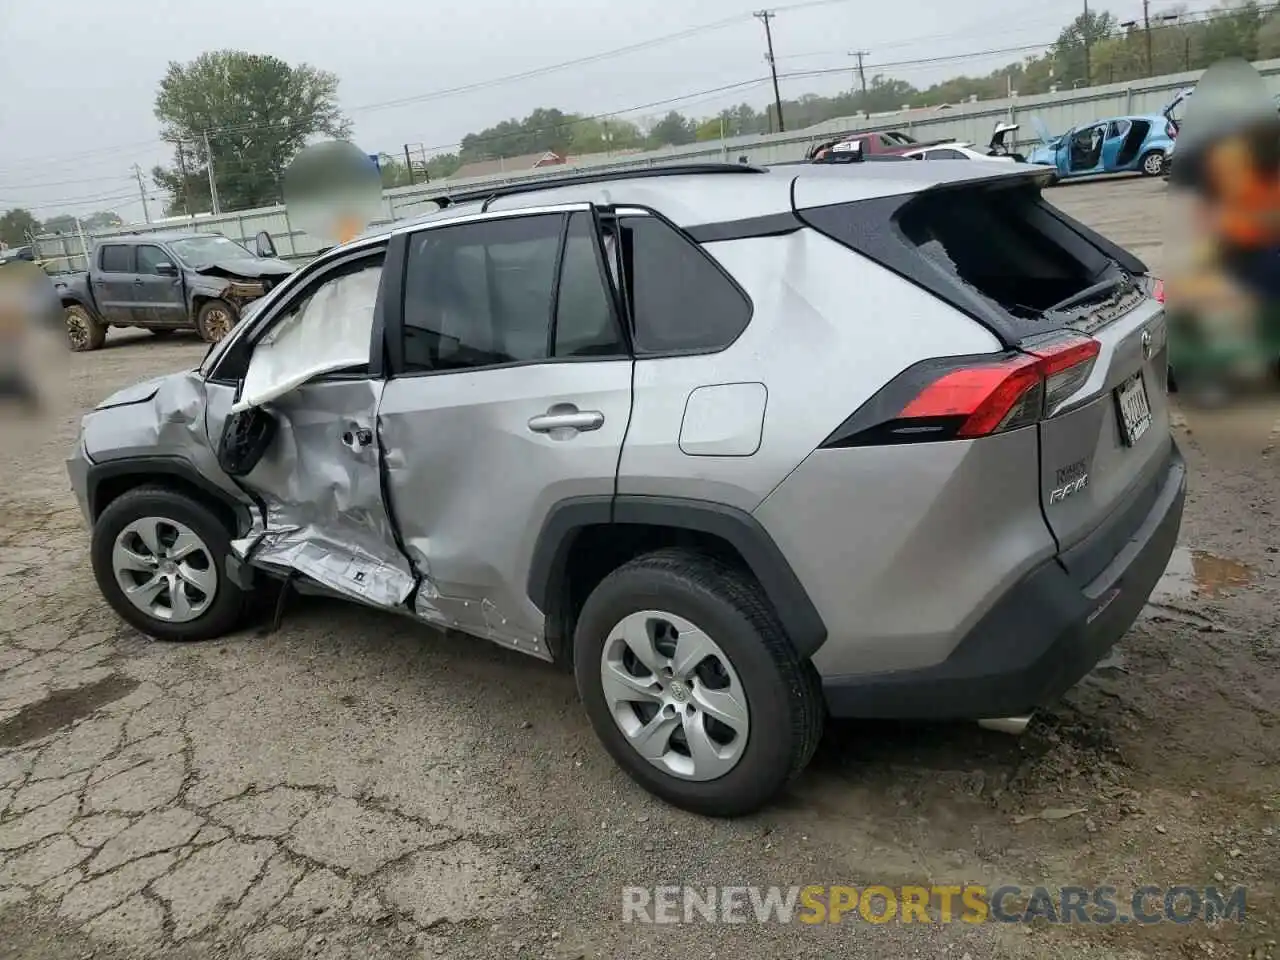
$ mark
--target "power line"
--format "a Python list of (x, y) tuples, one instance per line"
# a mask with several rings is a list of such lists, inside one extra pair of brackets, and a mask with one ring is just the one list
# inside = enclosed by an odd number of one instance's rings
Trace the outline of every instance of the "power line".
[[(864, 64), (875, 70), (885, 70), (927, 66), (1043, 50), (1056, 44), (1056, 40), (947, 55), (880, 62), (869, 61)], [(775, 71), (771, 71), (770, 77), (747, 80), (599, 114), (563, 121), (566, 126), (620, 116), (659, 106), (665, 106), (758, 85), (771, 79)], [(7, 186), (16, 189), (33, 189), (81, 183), (103, 183), (131, 179), (131, 177), (103, 176), (104, 177), (42, 182), (27, 182)], [(705, 25), (618, 49), (625, 51), (653, 45), (729, 23), (742, 21), (743, 16)], [(778, 81), (820, 77), (845, 72), (846, 68), (831, 68), (777, 74)], [(37, 206), (70, 205), (82, 202), (87, 203), (106, 198), (83, 197), (49, 203), (26, 201), (26, 205)], [(220, 167), (245, 168), (251, 163), (246, 160), (235, 158), (219, 158)], [(823, 0), (823, 2), (789, 5), (777, 9), (792, 10), (849, 0)], [(424, 148), (431, 151), (444, 150), (460, 146), (461, 140)], [(261, 124), (246, 124), (239, 128), (221, 128), (221, 133), (237, 129), (250, 130), (273, 126)], [(618, 51), (610, 52), (567, 62), (571, 64), (615, 55)], [(1214, 13), (1214, 10), (1184, 11), (1185, 16)], [(482, 143), (502, 137), (478, 138), (471, 136), (470, 141)], [(127, 147), (103, 148), (102, 153), (123, 151)], [(509, 78), (496, 78), (485, 83), (509, 82)], [(448, 90), (422, 96), (447, 96)], [(780, 92), (775, 91), (775, 107), (780, 103)], [(91, 155), (94, 151), (80, 154), (76, 159)], [(560, 65), (554, 65), (541, 70), (555, 69)], [(762, 11), (773, 16), (775, 11)], [(518, 74), (511, 77), (522, 77), (526, 74)], [(150, 142), (172, 142), (162, 140)], [(465, 87), (453, 90), (470, 89)]]
[[(750, 14), (739, 14), (624, 46), (503, 76), (400, 98), (355, 106), (343, 112), (348, 115), (369, 112), (449, 97), (531, 79), (569, 69), (615, 58), (713, 31), (748, 22)], [(289, 128), (298, 124), (286, 122), (282, 124), (236, 124), (207, 129), (210, 136), (272, 128)], [(82, 152), (75, 159), (124, 151), (141, 146), (152, 146), (167, 141), (163, 136), (148, 140)], [(803, 0), (780, 6), (776, 10), (788, 12), (850, 3), (854, 0)], [(18, 165), (37, 165), (61, 158), (19, 160)]]

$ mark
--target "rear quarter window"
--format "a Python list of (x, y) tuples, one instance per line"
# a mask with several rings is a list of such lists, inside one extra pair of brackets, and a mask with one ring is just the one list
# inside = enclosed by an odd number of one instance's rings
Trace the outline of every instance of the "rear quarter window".
[(752, 304), (745, 294), (699, 246), (656, 216), (621, 219), (622, 252), (636, 353), (643, 355), (692, 352), (714, 352), (728, 347), (744, 331), (752, 316)]

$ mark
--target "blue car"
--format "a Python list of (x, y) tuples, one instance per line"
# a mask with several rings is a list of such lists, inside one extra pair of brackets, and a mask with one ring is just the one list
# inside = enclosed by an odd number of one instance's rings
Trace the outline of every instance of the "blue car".
[(1054, 167), (1058, 180), (1086, 176), (1126, 172), (1139, 172), (1147, 176), (1163, 175), (1167, 159), (1173, 151), (1177, 127), (1166, 113), (1109, 118), (1075, 128), (1058, 137), (1052, 137), (1036, 122), (1043, 143), (1028, 158), (1030, 163)]

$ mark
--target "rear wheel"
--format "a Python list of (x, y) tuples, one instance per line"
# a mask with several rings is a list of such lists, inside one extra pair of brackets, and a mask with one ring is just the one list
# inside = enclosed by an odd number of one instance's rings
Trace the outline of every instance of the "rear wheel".
[(664, 550), (635, 559), (607, 576), (586, 600), (575, 631), (574, 661), (577, 684), (593, 727), (612, 757), (644, 788), (678, 807), (710, 816), (735, 816), (753, 812), (773, 797), (810, 761), (822, 732), (823, 702), (819, 681), (811, 665), (797, 654), (751, 576), (718, 561), (686, 550)]
[(201, 338), (210, 343), (218, 342), (229, 333), (235, 324), (237, 315), (231, 305), (222, 300), (208, 300), (202, 305), (197, 315), (196, 328)]
[(87, 309), (82, 306), (72, 304), (64, 308), (65, 321), (69, 348), (74, 352), (85, 352), (99, 349), (104, 345), (107, 334), (107, 326), (91, 315)]
[(225, 575), (225, 562), (230, 553), (230, 533), (219, 517), (203, 504), (174, 491), (158, 487), (144, 487), (127, 492), (111, 502), (94, 524), (90, 553), (98, 587), (117, 614), (139, 630), (161, 640), (186, 641), (213, 639), (237, 628), (246, 607), (246, 593)]
[(1153, 177), (1160, 176), (1164, 173), (1165, 165), (1165, 157), (1164, 153), (1158, 150), (1153, 150), (1144, 155), (1141, 161), (1140, 168), (1142, 172), (1145, 176)]

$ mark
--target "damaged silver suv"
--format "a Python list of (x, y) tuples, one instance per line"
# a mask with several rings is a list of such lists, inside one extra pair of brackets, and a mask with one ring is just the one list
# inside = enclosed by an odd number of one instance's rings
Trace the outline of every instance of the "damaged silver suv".
[(344, 597), (572, 666), (589, 718), (608, 751), (640, 784), (676, 805), (713, 815), (738, 815), (764, 804), (809, 762), (826, 716), (1016, 720), (1056, 698), (1090, 669), (1131, 625), (1167, 563), (1180, 527), (1186, 472), (1167, 426), (1166, 323), (1141, 262), (1043, 201), (1037, 170), (960, 162), (832, 168), (672, 167), (557, 179), (447, 203), (441, 211), (338, 247), (288, 278), (194, 369), (120, 391), (87, 416), (68, 469), (92, 530), (92, 563), (101, 592), (124, 620), (161, 640), (201, 640), (237, 629), (254, 592), (277, 586)]

